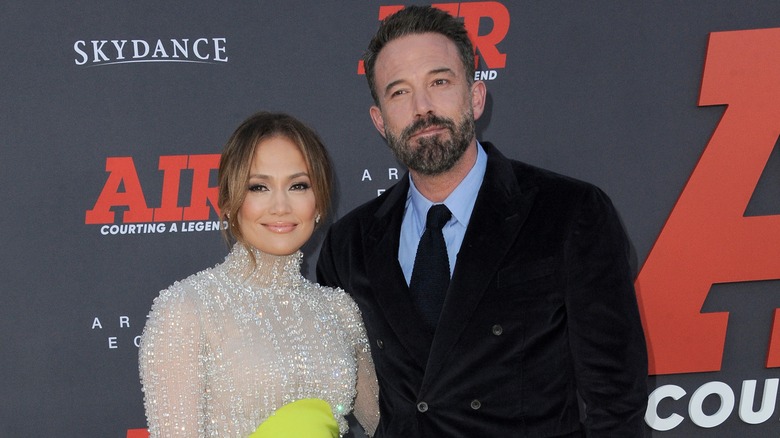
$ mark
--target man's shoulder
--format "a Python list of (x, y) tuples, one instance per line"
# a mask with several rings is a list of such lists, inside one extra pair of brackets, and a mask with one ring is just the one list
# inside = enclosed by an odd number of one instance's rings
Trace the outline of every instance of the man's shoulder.
[(526, 180), (539, 185), (572, 189), (577, 188), (582, 189), (595, 188), (595, 185), (589, 182), (545, 168), (540, 167), (520, 161), (511, 159), (510, 161), (516, 178), (520, 181)]
[(584, 202), (589, 203), (608, 204), (612, 203), (607, 194), (594, 184), (580, 179), (518, 160), (505, 157), (493, 145), (488, 144), (487, 148), (489, 159), (486, 183), (500, 187), (510, 187), (507, 192), (517, 194), (534, 193), (533, 199), (541, 205), (552, 206), (559, 209), (566, 209), (577, 208)]
[(494, 171), (487, 174), (494, 177), (498, 174), (509, 170), (521, 188), (532, 186), (547, 190), (581, 190), (598, 189), (595, 185), (580, 179), (522, 161), (504, 156), (495, 146), (489, 143), (485, 143), (489, 158), (489, 163), (488, 168)]

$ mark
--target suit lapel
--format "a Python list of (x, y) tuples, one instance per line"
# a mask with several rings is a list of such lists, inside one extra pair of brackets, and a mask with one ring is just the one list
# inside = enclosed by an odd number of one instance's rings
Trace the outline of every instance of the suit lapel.
[(533, 187), (521, 189), (509, 161), (489, 144), (483, 144), (488, 154), (486, 174), (478, 195), (457, 260), (453, 276), (431, 348), (422, 388), (424, 392), (430, 380), (435, 378), (452, 348), (474, 312), (507, 252), (514, 242), (531, 208), (537, 189)]
[(365, 251), (368, 276), (374, 292), (374, 296), (389, 325), (395, 333), (399, 341), (410, 353), (422, 370), (427, 362), (433, 335), (418, 315), (410, 296), (403, 272), (397, 259), (401, 227), (409, 184), (407, 175), (391, 190), (388, 197), (376, 213), (373, 224), (367, 234)]

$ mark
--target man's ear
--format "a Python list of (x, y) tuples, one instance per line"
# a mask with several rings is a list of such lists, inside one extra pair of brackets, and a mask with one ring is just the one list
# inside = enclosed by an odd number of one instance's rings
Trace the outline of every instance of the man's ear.
[(475, 120), (479, 119), (482, 114), (483, 114), (486, 100), (486, 84), (482, 81), (476, 81), (472, 84), (471, 91), (471, 98), (472, 108)]
[(372, 121), (375, 127), (384, 138), (385, 136), (385, 130), (384, 121), (381, 113), (381, 109), (375, 105), (370, 107), (370, 110), (369, 110)]

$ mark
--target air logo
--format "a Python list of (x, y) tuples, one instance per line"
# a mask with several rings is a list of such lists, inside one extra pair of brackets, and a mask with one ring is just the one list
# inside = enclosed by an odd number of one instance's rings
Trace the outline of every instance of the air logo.
[[(510, 18), (509, 12), (502, 3), (493, 1), (484, 2), (442, 3), (431, 4), (432, 6), (445, 11), (453, 16), (462, 18), (474, 46), (476, 54), (475, 59), (476, 65), (475, 80), (492, 80), (497, 78), (497, 69), (503, 69), (506, 65), (506, 54), (499, 51), (497, 46), (506, 36), (509, 30)], [(378, 17), (380, 21), (392, 14), (404, 8), (403, 4), (402, 5), (380, 6)], [(479, 34), (480, 25), (485, 20), (489, 20), (492, 24), (491, 30), (485, 34)], [(365, 74), (362, 59), (358, 64), (358, 74)], [(480, 70), (480, 59), (487, 70)]]
[[(636, 284), (647, 339), (651, 374), (658, 375), (720, 371), (724, 355), (729, 313), (702, 313), (701, 309), (713, 285), (717, 284), (780, 279), (780, 215), (745, 216), (746, 209), (780, 135), (780, 28), (767, 29), (712, 33), (709, 40), (699, 105), (729, 105), (660, 234), (639, 275)], [(767, 421), (774, 415), (778, 390), (778, 378), (763, 381), (763, 396), (756, 400), (761, 383), (754, 379), (743, 380), (741, 391), (719, 381), (707, 382), (694, 391), (687, 402), (689, 419), (700, 428), (719, 427), (736, 409), (743, 423), (758, 424)], [(675, 428), (683, 422), (681, 400), (688, 392), (676, 385), (662, 385), (650, 395), (645, 420), (653, 429), (664, 431)], [(775, 310), (765, 362), (766, 369), (780, 367), (780, 310)], [(661, 417), (657, 406), (665, 399), (671, 399), (672, 414)], [(719, 407), (714, 413), (703, 408), (704, 400), (710, 397), (717, 398)], [(738, 405), (735, 392), (740, 396)]]
[[(138, 223), (155, 223), (181, 221), (208, 221), (212, 209), (219, 215), (217, 203), (218, 195), (218, 187), (209, 185), (211, 173), (218, 169), (220, 154), (203, 154), (201, 155), (182, 155), (160, 156), (159, 161), (159, 169), (163, 174), (161, 205), (156, 208), (149, 207), (132, 157), (107, 157), (106, 162), (106, 170), (109, 174), (106, 182), (93, 208), (86, 211), (85, 224), (110, 224), (115, 222), (114, 208), (119, 207), (127, 208), (122, 215), (122, 222), (127, 224)], [(181, 182), (181, 174), (186, 171), (191, 172), (190, 202), (188, 206), (178, 206), (178, 200)]]

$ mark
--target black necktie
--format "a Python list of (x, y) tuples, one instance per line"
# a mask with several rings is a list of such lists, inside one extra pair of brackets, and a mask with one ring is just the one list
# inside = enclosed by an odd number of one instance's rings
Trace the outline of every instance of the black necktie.
[(410, 290), (412, 298), (425, 322), (432, 328), (436, 328), (450, 280), (450, 269), (446, 246), (442, 232), (442, 228), (451, 217), (451, 213), (444, 204), (432, 205), (427, 214), (426, 228), (419, 242), (410, 283)]

